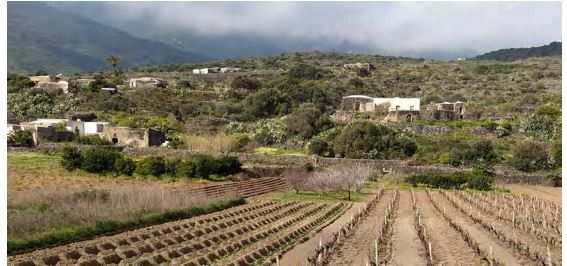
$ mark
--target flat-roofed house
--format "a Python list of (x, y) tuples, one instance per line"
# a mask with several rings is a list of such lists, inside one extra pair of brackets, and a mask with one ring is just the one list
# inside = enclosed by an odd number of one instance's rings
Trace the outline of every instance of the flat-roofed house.
[(153, 88), (163, 88), (167, 87), (167, 81), (164, 80), (159, 78), (151, 77), (141, 77), (139, 78), (131, 78), (129, 81), (129, 87), (132, 88), (150, 87)]
[(420, 115), (420, 98), (402, 98), (398, 97), (388, 98), (376, 98), (363, 95), (352, 95), (343, 97), (339, 116), (343, 115), (344, 118), (351, 117), (356, 113), (365, 113), (372, 117), (380, 119), (387, 122), (412, 122)]

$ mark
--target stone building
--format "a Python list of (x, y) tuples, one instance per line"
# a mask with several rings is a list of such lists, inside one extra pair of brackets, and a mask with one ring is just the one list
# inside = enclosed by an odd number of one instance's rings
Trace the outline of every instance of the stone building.
[(381, 120), (385, 122), (412, 122), (419, 117), (420, 111), (420, 98), (401, 98), (397, 97), (391, 98), (375, 98), (363, 95), (350, 95), (342, 98), (341, 106), (339, 111), (337, 111), (336, 117), (337, 121), (347, 121), (361, 114), (368, 116), (369, 119), (377, 120)]
[(35, 88), (40, 88), (44, 90), (61, 90), (65, 93), (68, 93), (69, 86), (69, 82), (64, 80), (63, 81), (64, 77), (62, 74), (59, 74), (55, 76), (46, 75), (40, 76), (33, 76), (29, 77), (31, 81), (35, 82)]
[(163, 88), (167, 87), (168, 83), (168, 82), (162, 79), (157, 78), (153, 77), (141, 77), (139, 78), (131, 78), (129, 81), (129, 87), (132, 88), (144, 88), (142, 87), (149, 88)]
[(447, 102), (431, 104), (426, 108), (427, 118), (434, 120), (460, 120), (464, 118), (465, 112), (464, 102), (458, 101), (454, 102)]
[(103, 128), (102, 137), (110, 141), (114, 144), (119, 145), (135, 147), (142, 147), (159, 146), (165, 142), (165, 135), (159, 131), (151, 129), (139, 128), (119, 127), (111, 126), (107, 126)]
[(365, 69), (369, 71), (375, 69), (375, 67), (373, 64), (367, 63), (362, 63), (359, 62), (355, 63), (345, 64), (342, 66), (346, 69), (354, 69), (352, 70), (359, 69)]
[(14, 131), (23, 130), (30, 131), (32, 134), (34, 145), (46, 142), (53, 142), (68, 141), (73, 139), (74, 134), (70, 131), (67, 125), (67, 119), (39, 119), (34, 121), (21, 123), (18, 125), (12, 125), (9, 131), (14, 132)]

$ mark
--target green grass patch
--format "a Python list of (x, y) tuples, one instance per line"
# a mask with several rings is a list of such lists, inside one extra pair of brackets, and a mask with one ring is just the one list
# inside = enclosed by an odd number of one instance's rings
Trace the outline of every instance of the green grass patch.
[(26, 169), (45, 169), (55, 167), (60, 167), (61, 156), (57, 155), (51, 155), (39, 152), (21, 152), (8, 152), (8, 166), (10, 167)]
[(270, 155), (279, 155), (300, 156), (307, 156), (307, 154), (302, 150), (297, 149), (295, 150), (289, 149), (285, 149), (273, 147), (259, 147), (254, 150), (255, 153)]
[(74, 242), (89, 239), (98, 236), (119, 233), (124, 231), (177, 220), (190, 218), (219, 211), (247, 203), (242, 197), (238, 199), (222, 200), (206, 204), (185, 209), (173, 210), (162, 213), (147, 213), (136, 219), (124, 221), (104, 220), (96, 221), (95, 226), (74, 226), (58, 228), (51, 231), (35, 235), (25, 239), (9, 239), (7, 242), (8, 255), (20, 253), (35, 249), (42, 248)]

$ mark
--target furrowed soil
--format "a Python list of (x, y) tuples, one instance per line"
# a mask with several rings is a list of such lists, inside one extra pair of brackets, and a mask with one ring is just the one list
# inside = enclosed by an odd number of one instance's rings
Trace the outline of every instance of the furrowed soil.
[(379, 201), (369, 213), (368, 215), (357, 228), (353, 235), (348, 236), (338, 249), (331, 259), (329, 265), (365, 265), (368, 261), (368, 257), (372, 252), (374, 248), (374, 241), (377, 237), (378, 232), (384, 224), (384, 214), (387, 206), (394, 194), (392, 190), (387, 190)]
[(458, 265), (488, 265), (481, 257), (474, 252), (462, 238), (459, 232), (454, 229), (450, 225), (435, 208), (431, 203), (425, 192), (415, 192), (418, 207), (422, 213), (422, 221), (425, 225), (428, 231), (427, 232), (431, 239), (432, 253), (435, 264), (450, 265), (456, 265), (458, 261)]
[(398, 215), (395, 222), (394, 227), (392, 250), (392, 260), (390, 265), (396, 265), (400, 266), (409, 265), (426, 265), (427, 263), (426, 256), (427, 252), (422, 245), (415, 229), (413, 209), (411, 203), (411, 195), (409, 191), (400, 191), (400, 197)]
[(471, 235), (476, 242), (480, 244), (480, 249), (488, 253), (491, 248), (493, 256), (507, 265), (532, 265), (533, 262), (517, 257), (509, 248), (491, 235), (479, 225), (474, 223), (470, 218), (465, 216), (461, 211), (453, 207), (453, 206), (450, 202), (437, 192), (431, 192), (433, 200), (439, 205), (440, 209), (445, 209), (448, 216), (450, 217), (466, 231)]
[(562, 195), (561, 197), (562, 192), (561, 188), (534, 185), (512, 184), (507, 184), (503, 186), (508, 189), (515, 194), (527, 194), (527, 195), (554, 202), (555, 203), (561, 205)]

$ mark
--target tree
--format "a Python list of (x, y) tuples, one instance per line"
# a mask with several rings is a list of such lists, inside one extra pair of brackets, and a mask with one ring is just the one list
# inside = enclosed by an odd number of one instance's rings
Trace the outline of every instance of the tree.
[(314, 66), (306, 64), (300, 64), (298, 65), (293, 67), (289, 70), (288, 74), (290, 78), (298, 79), (313, 80), (317, 80), (322, 78), (323, 76), (323, 71), (320, 69)]
[(404, 157), (413, 155), (417, 149), (417, 146), (409, 136), (404, 136), (400, 135), (395, 131), (383, 125), (376, 125), (367, 121), (358, 121), (346, 126), (334, 140), (333, 146), (335, 153), (345, 157), (358, 159), (362, 158), (371, 159), (387, 159)]
[(120, 63), (120, 58), (113, 55), (110, 56), (106, 58), (106, 62), (111, 65), (113, 72), (116, 77), (120, 75), (121, 73), (120, 68), (119, 70), (118, 66)]
[(516, 147), (513, 151), (513, 156), (510, 162), (513, 167), (521, 171), (530, 172), (544, 169), (548, 167), (549, 156), (546, 149), (544, 145), (538, 142), (526, 141), (516, 146)]
[(34, 82), (28, 78), (28, 77), (16, 74), (8, 74), (7, 79), (7, 81), (8, 93), (12, 93), (21, 91), (22, 89), (31, 88), (35, 86), (35, 82)]
[(320, 132), (332, 127), (332, 123), (327, 116), (322, 115), (319, 109), (315, 108), (313, 104), (304, 104), (298, 109), (293, 112), (288, 116), (287, 123), (287, 129), (289, 133), (300, 136), (304, 139), (309, 139)]

